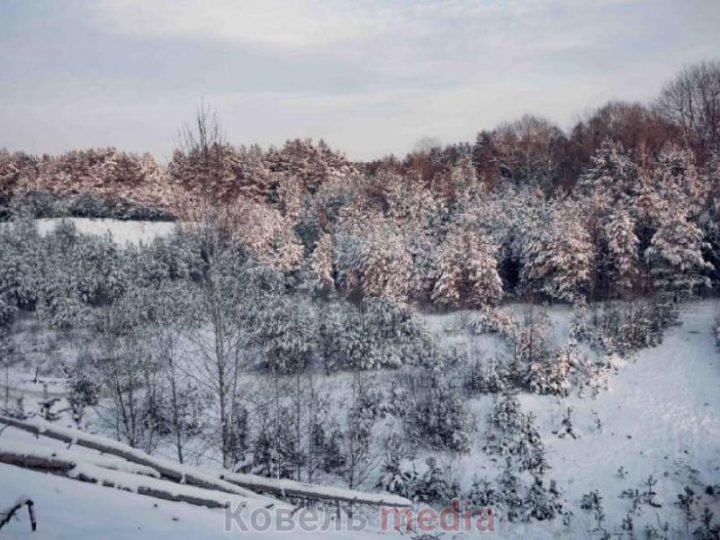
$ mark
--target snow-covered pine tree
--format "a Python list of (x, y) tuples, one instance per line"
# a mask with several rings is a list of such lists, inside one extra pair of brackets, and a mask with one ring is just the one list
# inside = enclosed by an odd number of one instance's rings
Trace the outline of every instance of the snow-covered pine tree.
[(709, 286), (709, 279), (706, 274), (713, 268), (704, 258), (703, 251), (706, 247), (702, 231), (683, 214), (674, 212), (667, 214), (659, 228), (652, 238), (650, 247), (646, 250), (645, 255), (649, 266), (652, 285), (657, 291), (672, 295), (677, 301), (691, 297), (701, 286)]
[(529, 516), (540, 521), (554, 519), (562, 510), (562, 505), (560, 501), (560, 493), (554, 480), (550, 481), (549, 486), (546, 487), (540, 476), (535, 476), (533, 484), (527, 492), (524, 505), (528, 509)]
[(304, 250), (301, 242), (293, 227), (295, 223), (291, 216), (283, 215), (279, 210), (266, 205), (249, 201), (241, 200), (233, 207), (230, 218), (235, 235), (258, 261), (286, 273), (292, 273), (300, 268), (304, 259)]
[(591, 166), (579, 180), (579, 184), (584, 190), (586, 194), (594, 193), (600, 196), (608, 207), (613, 206), (617, 203), (634, 197), (637, 183), (638, 167), (620, 143), (609, 140), (605, 140), (596, 151), (591, 160)]
[(546, 358), (551, 354), (552, 342), (552, 323), (548, 315), (546, 310), (540, 310), (534, 306), (530, 306), (524, 314), (521, 324), (517, 325), (513, 338), (513, 357), (514, 361), (524, 364), (536, 362)]
[(362, 254), (361, 288), (366, 296), (383, 298), (403, 302), (407, 299), (407, 295), (412, 264), (412, 259), (408, 250), (406, 238), (391, 221), (382, 219), (372, 221), (370, 226), (366, 228)]
[(527, 471), (542, 475), (547, 466), (542, 438), (535, 424), (535, 416), (531, 413), (524, 413), (516, 395), (508, 392), (498, 397), (492, 412), (488, 416), (488, 427), (485, 439), (484, 451), (491, 455), (505, 460), (508, 466), (512, 466), (520, 472)]
[(707, 195), (705, 199), (704, 208), (699, 218), (698, 222), (704, 232), (706, 242), (710, 245), (707, 251), (707, 258), (714, 268), (712, 275), (713, 284), (716, 289), (720, 288), (720, 154), (715, 154), (706, 166), (706, 172), (704, 176), (707, 187)]
[(305, 369), (316, 356), (318, 347), (318, 315), (316, 307), (313, 303), (304, 298), (285, 295), (279, 295), (266, 298), (267, 303), (258, 312), (258, 317), (254, 324), (253, 340), (264, 352), (265, 366), (272, 371), (277, 370), (282, 373), (293, 372)]
[(605, 266), (606, 277), (612, 296), (623, 298), (633, 291), (639, 276), (639, 260), (638, 256), (639, 240), (635, 232), (635, 224), (628, 212), (620, 208), (605, 225), (605, 238), (607, 245), (607, 252)]
[(310, 258), (310, 265), (312, 273), (322, 286), (330, 289), (334, 288), (333, 267), (333, 253), (332, 236), (327, 233), (322, 233), (318, 239), (314, 250)]
[(527, 378), (527, 387), (532, 391), (542, 394), (549, 394), (563, 396), (569, 396), (571, 386), (570, 375), (579, 363), (579, 358), (576, 343), (570, 339), (568, 345), (558, 350), (551, 356), (542, 358), (529, 364)]
[(551, 299), (563, 302), (572, 302), (587, 295), (590, 290), (592, 278), (592, 269), (594, 262), (594, 249), (589, 235), (580, 218), (580, 209), (573, 205), (568, 204), (554, 210), (549, 221), (535, 224), (530, 237), (523, 247), (523, 258), (522, 279), (526, 289), (543, 295)]
[(413, 499), (419, 502), (426, 503), (433, 503), (438, 504), (443, 503), (448, 504), (452, 499), (454, 494), (450, 484), (447, 479), (447, 471), (441, 468), (434, 457), (430, 457), (426, 459), (426, 468), (425, 472), (416, 483), (413, 495)]
[(708, 189), (708, 183), (702, 181), (695, 165), (695, 160), (692, 151), (669, 145), (663, 149), (655, 161), (652, 172), (652, 184), (666, 202), (669, 208), (675, 209), (680, 208), (686, 211), (689, 219), (695, 219), (701, 211), (703, 201)]
[(468, 435), (468, 415), (458, 386), (447, 374), (440, 365), (436, 364), (431, 368), (427, 368), (419, 373), (408, 374), (407, 379), (402, 382), (408, 383), (407, 394), (409, 401), (404, 419), (406, 423), (406, 428), (416, 442), (435, 449), (444, 449), (462, 453), (468, 452), (470, 445)]
[(450, 231), (436, 253), (437, 276), (431, 298), (435, 304), (452, 307), (464, 307), (473, 308), (493, 305), (502, 297), (502, 282), (498, 272), (495, 256), (497, 249), (491, 241), (480, 231), (474, 231), (461, 227), (455, 227)]

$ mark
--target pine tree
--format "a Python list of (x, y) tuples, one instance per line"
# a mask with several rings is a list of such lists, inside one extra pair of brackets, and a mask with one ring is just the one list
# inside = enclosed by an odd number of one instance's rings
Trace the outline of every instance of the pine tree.
[(432, 301), (439, 305), (454, 307), (482, 307), (495, 304), (502, 295), (502, 282), (497, 270), (496, 247), (481, 233), (463, 229), (458, 227), (450, 232), (436, 254), (437, 275), (432, 294)]
[(652, 174), (652, 184), (662, 198), (667, 201), (668, 207), (674, 210), (679, 208), (687, 212), (688, 218), (695, 218), (700, 212), (703, 200), (708, 190), (708, 183), (702, 181), (695, 165), (695, 159), (691, 151), (670, 145), (662, 149), (654, 164)]
[(605, 269), (610, 290), (613, 291), (613, 296), (624, 298), (633, 290), (639, 277), (639, 263), (638, 256), (639, 240), (635, 232), (635, 224), (628, 213), (621, 210), (611, 217), (605, 228), (605, 234), (607, 245), (607, 258), (605, 262)]
[(385, 220), (373, 220), (367, 228), (363, 244), (362, 256), (361, 285), (363, 292), (366, 296), (377, 297), (403, 302), (407, 299), (412, 262), (405, 237), (392, 222)]
[(311, 256), (310, 266), (315, 277), (323, 287), (330, 289), (334, 289), (333, 266), (333, 252), (332, 235), (325, 233), (319, 237), (314, 250)]
[(645, 255), (650, 267), (650, 275), (653, 287), (660, 292), (671, 294), (675, 299), (680, 300), (690, 297), (702, 286), (709, 286), (709, 280), (706, 274), (711, 269), (711, 265), (705, 261), (703, 251), (706, 247), (701, 230), (693, 223), (687, 220), (684, 215), (677, 213), (665, 215), (665, 220), (652, 238), (650, 247), (646, 250)]
[(639, 172), (636, 164), (631, 158), (620, 143), (616, 143), (610, 140), (604, 140), (591, 159), (591, 166), (580, 179), (579, 183), (586, 193), (594, 193), (600, 195), (607, 207), (616, 206), (618, 202), (624, 202), (635, 197), (637, 181)]
[(556, 209), (548, 222), (536, 224), (531, 237), (524, 245), (522, 277), (526, 288), (555, 300), (571, 302), (588, 295), (591, 285), (591, 273), (594, 262), (594, 249), (589, 235), (579, 217), (579, 208), (569, 206)]
[(571, 388), (570, 374), (577, 367), (579, 360), (576, 344), (571, 340), (567, 346), (560, 349), (551, 356), (547, 356), (530, 363), (528, 369), (526, 386), (532, 391), (542, 394), (549, 394), (563, 396), (568, 396)]

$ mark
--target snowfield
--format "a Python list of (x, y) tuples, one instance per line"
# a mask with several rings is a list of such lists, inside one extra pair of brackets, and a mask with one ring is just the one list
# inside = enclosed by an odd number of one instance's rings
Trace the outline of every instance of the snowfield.
[[(621, 366), (618, 374), (610, 376), (608, 391), (602, 391), (596, 399), (572, 396), (564, 401), (530, 394), (523, 397), (523, 405), (537, 414), (551, 467), (550, 476), (557, 480), (574, 512), (577, 531), (592, 529), (592, 519), (589, 513), (578, 508), (583, 494), (596, 488), (602, 495), (607, 524), (617, 527), (630, 508), (630, 500), (618, 497), (624, 489), (641, 489), (650, 475), (657, 479), (656, 498), (663, 508), (644, 506), (636, 522), (657, 525), (666, 521), (679, 530), (685, 530), (684, 518), (674, 504), (686, 485), (701, 493), (704, 485), (720, 483), (720, 361), (712, 331), (719, 306), (714, 300), (687, 304), (681, 311), (682, 326), (669, 328), (660, 347), (639, 351), (635, 360)], [(551, 432), (559, 429), (566, 407), (572, 407), (578, 439), (560, 438)], [(602, 432), (595, 427), (593, 410), (602, 423)], [(707, 501), (720, 511), (720, 500)], [(627, 476), (621, 479), (618, 472), (622, 466)]]
[[(666, 522), (677, 531), (685, 531), (684, 516), (674, 504), (686, 485), (701, 494), (706, 486), (720, 483), (720, 359), (715, 339), (715, 322), (720, 305), (716, 300), (691, 302), (680, 307), (680, 325), (667, 329), (661, 346), (642, 350), (629, 360), (614, 359), (616, 371), (609, 376), (608, 387), (593, 398), (587, 390), (581, 398), (575, 392), (566, 398), (528, 394), (519, 395), (523, 409), (534, 413), (544, 443), (550, 468), (546, 476), (557, 481), (566, 505), (574, 514), (570, 533), (558, 523), (499, 524), (499, 537), (552, 538), (562, 535), (569, 538), (590, 538), (596, 523), (591, 513), (580, 508), (582, 495), (597, 489), (603, 498), (606, 529), (620, 534), (622, 519), (630, 512), (631, 500), (619, 497), (625, 489), (645, 490), (649, 475), (657, 480), (655, 499), (662, 507), (641, 506), (639, 514), (634, 515), (635, 531), (642, 531), (645, 524), (657, 527)], [(500, 470), (482, 451), (480, 439), (471, 454), (459, 458), (454, 471), (468, 488), (474, 474), (491, 478)], [(565, 305), (549, 309), (558, 344), (567, 340), (571, 312)], [(486, 418), (492, 408), (495, 397), (472, 399), (470, 405), (478, 424), (478, 436), (482, 440)], [(442, 334), (462, 314), (425, 317), (432, 332)], [(488, 354), (494, 353), (500, 342), (495, 336), (482, 335), (474, 338), (476, 347)], [(568, 407), (572, 408), (573, 425), (578, 438), (557, 436)], [(444, 338), (452, 345), (461, 346), (465, 337), (452, 333)], [(708, 506), (720, 515), (720, 499), (706, 497)], [(677, 533), (670, 538), (681, 538), (686, 535)], [(601, 429), (596, 426), (596, 417), (601, 421)], [(518, 313), (523, 306), (512, 306)], [(624, 478), (617, 472), (622, 468)]]
[(43, 218), (37, 220), (39, 234), (46, 234), (54, 229), (62, 222), (72, 223), (80, 234), (103, 235), (110, 234), (115, 241), (122, 245), (143, 243), (147, 245), (156, 238), (171, 235), (177, 226), (176, 222), (156, 221), (129, 221), (113, 219), (91, 218)]

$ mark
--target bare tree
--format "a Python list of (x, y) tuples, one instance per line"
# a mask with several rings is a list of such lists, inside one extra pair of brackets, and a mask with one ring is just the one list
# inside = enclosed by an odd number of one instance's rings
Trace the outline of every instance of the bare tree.
[(545, 188), (551, 188), (559, 178), (561, 162), (561, 154), (565, 148), (565, 137), (561, 129), (547, 120), (533, 116), (525, 115), (516, 121), (500, 125), (493, 134), (493, 143), (495, 150), (496, 167), (500, 175), (509, 178), (514, 182), (519, 184), (533, 182)]
[(666, 84), (660, 95), (656, 106), (660, 114), (680, 127), (686, 143), (694, 148), (705, 158), (713, 151), (720, 150), (720, 62), (715, 61), (700, 63), (684, 68), (675, 79)]
[(183, 315), (192, 309), (188, 304), (192, 300), (182, 287), (170, 285), (161, 285), (158, 290), (151, 291), (147, 301), (152, 302), (154, 315), (152, 323), (147, 329), (149, 346), (152, 354), (156, 357), (169, 391), (168, 416), (168, 427), (173, 437), (179, 463), (185, 463), (184, 449), (188, 439), (198, 427), (192, 412), (188, 385), (183, 383), (187, 377), (186, 360), (184, 352), (184, 337), (188, 330)]
[(203, 262), (203, 278), (201, 284), (201, 318), (192, 339), (198, 351), (195, 374), (196, 378), (215, 396), (220, 426), (220, 448), (224, 467), (232, 468), (233, 430), (240, 410), (239, 379), (244, 365), (245, 335), (241, 321), (239, 291), (232, 271), (237, 262), (239, 247), (230, 227), (232, 214), (230, 207), (221, 200), (219, 189), (224, 180), (227, 145), (219, 122), (214, 112), (203, 104), (197, 112), (194, 124), (186, 127), (181, 131), (181, 147), (186, 156), (193, 160), (194, 185), (201, 186), (186, 208), (190, 232), (200, 240)]
[(92, 359), (94, 370), (100, 381), (107, 390), (111, 399), (109, 407), (98, 408), (97, 412), (102, 419), (115, 429), (118, 440), (127, 442), (131, 446), (150, 452), (157, 443), (161, 422), (160, 406), (163, 392), (159, 368), (146, 345), (138, 314), (133, 311), (133, 302), (120, 301), (99, 311), (95, 323), (96, 340), (97, 347)]

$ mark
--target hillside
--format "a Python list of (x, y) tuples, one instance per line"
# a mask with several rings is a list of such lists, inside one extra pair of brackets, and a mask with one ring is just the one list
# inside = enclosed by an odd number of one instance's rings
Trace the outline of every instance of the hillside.
[[(703, 508), (717, 508), (717, 483), (720, 478), (720, 398), (715, 390), (720, 380), (720, 355), (715, 346), (714, 321), (720, 307), (715, 301), (689, 303), (681, 308), (679, 324), (667, 331), (661, 344), (641, 351), (626, 360), (616, 358), (605, 382), (593, 397), (593, 392), (562, 397), (522, 395), (522, 409), (534, 414), (548, 461), (548, 473), (560, 490), (563, 511), (573, 516), (564, 528), (558, 521), (528, 525), (499, 521), (497, 537), (550, 538), (559, 533), (582, 538), (599, 526), (594, 512), (581, 507), (582, 496), (596, 490), (602, 497), (603, 529), (620, 533), (623, 520), (630, 517), (636, 531), (660, 528), (667, 522), (669, 537), (683, 537), (683, 531), (696, 529)], [(202, 509), (182, 503), (170, 503), (1, 464), (0, 490), (6, 497), (5, 506), (23, 494), (36, 502), (40, 537), (65, 538), (97, 537), (103, 530), (113, 531), (113, 537), (171, 534), (181, 538), (217, 537), (222, 527), (222, 511)], [(497, 399), (489, 396), (469, 399), (467, 405), (478, 423), (476, 441), (469, 452), (449, 462), (451, 474), (458, 475), (460, 490), (470, 490), (473, 478), (491, 478), (503, 469), (483, 448), (488, 418)], [(492, 334), (480, 334), (468, 341), (447, 333), (458, 317), (449, 315), (427, 321), (441, 339), (483, 350), (486, 355), (502, 346)], [(26, 448), (35, 453), (53, 449), (62, 456), (64, 446), (43, 437), (38, 439), (9, 427), (0, 436), (0, 448)], [(561, 343), (567, 339), (571, 315), (564, 309), (549, 311), (556, 328), (554, 340)], [(677, 503), (686, 486), (698, 495), (693, 505), (693, 521), (687, 523)], [(627, 490), (647, 490), (647, 478), (654, 478), (652, 504), (643, 501), (645, 496), (639, 495), (639, 504), (634, 511), (632, 499), (620, 495)], [(12, 383), (17, 395), (25, 395), (28, 408), (42, 391), (33, 389), (32, 383)], [(348, 392), (345, 377), (332, 377), (325, 384), (333, 396)], [(22, 512), (21, 519), (11, 524), (12, 537), (25, 537), (28, 525)], [(562, 434), (567, 427), (563, 422), (568, 408), (572, 409), (572, 435)], [(32, 376), (16, 371), (11, 380), (18, 381)], [(87, 449), (71, 450), (87, 456)], [(121, 515), (115, 514), (118, 505), (124, 509)], [(357, 537), (343, 534), (332, 538)], [(371, 537), (370, 532), (356, 538)]]

